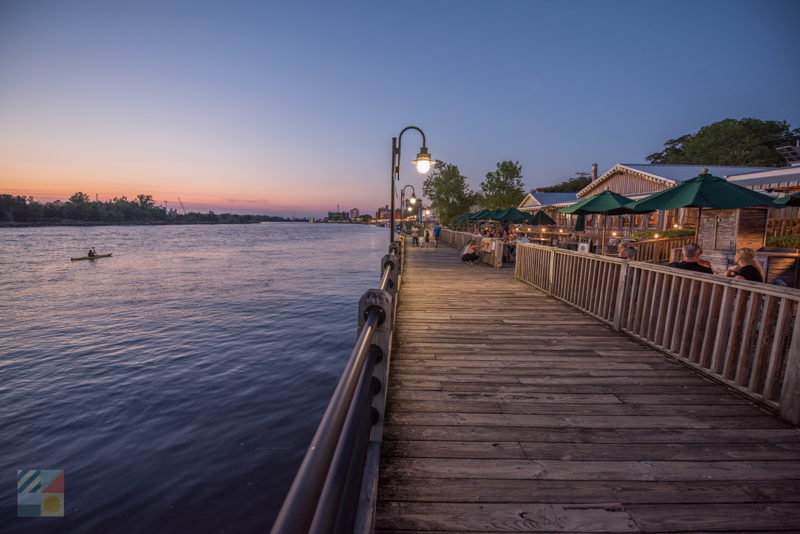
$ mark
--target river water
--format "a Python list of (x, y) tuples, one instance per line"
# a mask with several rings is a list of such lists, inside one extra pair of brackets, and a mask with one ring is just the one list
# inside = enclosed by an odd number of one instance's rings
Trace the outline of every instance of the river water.
[[(296, 223), (268, 223), (255, 225), (121, 226), (0, 229), (0, 533), (146, 533), (268, 532), (354, 344), (358, 299), (364, 291), (379, 284), (379, 265), (388, 243), (387, 230), (369, 226)], [(65, 470), (64, 517), (16, 517), (16, 471), (25, 468)], [(83, 256), (91, 245), (100, 253), (113, 252), (112, 258), (71, 262), (70, 257)]]

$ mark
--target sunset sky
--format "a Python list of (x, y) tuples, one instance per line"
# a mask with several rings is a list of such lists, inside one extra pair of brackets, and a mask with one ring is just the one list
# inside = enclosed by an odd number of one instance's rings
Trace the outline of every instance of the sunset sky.
[[(432, 157), (458, 165), (475, 189), (499, 160), (519, 160), (528, 188), (554, 184), (598, 163), (602, 172), (618, 162), (641, 163), (668, 140), (727, 117), (786, 121), (800, 127), (800, 71), (798, 66), (800, 1), (475, 1), (365, 2), (0, 0), (0, 193), (33, 195), (37, 200), (63, 199), (78, 190), (103, 200), (120, 195), (153, 194), (157, 202), (176, 206), (179, 196), (192, 209), (320, 217), (338, 205), (371, 213), (389, 201), (390, 141), (405, 126), (415, 124), (425, 130)], [(421, 140), (413, 131), (403, 136), (403, 162), (413, 160)], [(423, 178), (404, 163), (400, 183), (421, 188)]]

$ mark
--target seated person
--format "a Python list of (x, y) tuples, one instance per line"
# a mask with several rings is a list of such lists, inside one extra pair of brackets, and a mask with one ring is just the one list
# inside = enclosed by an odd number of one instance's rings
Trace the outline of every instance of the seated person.
[(682, 248), (681, 255), (681, 261), (667, 264), (668, 267), (671, 267), (709, 274), (713, 274), (713, 271), (708, 263), (701, 260), (702, 249), (695, 243), (688, 243)]
[(519, 236), (518, 242), (527, 243), (531, 242), (530, 241), (527, 236), (528, 235), (522, 234), (520, 238)]
[(516, 242), (512, 238), (507, 241), (503, 246), (503, 262), (510, 263), (515, 261)]
[(634, 258), (635, 254), (635, 250), (633, 246), (632, 246), (630, 242), (624, 241), (626, 242), (621, 242), (618, 246), (618, 257), (622, 259), (629, 260)]
[(473, 239), (466, 245), (462, 251), (461, 256), (461, 262), (466, 263), (472, 264), (476, 260), (480, 258), (479, 248)]
[(759, 263), (755, 260), (755, 253), (753, 249), (749, 248), (741, 248), (737, 250), (734, 258), (735, 264), (727, 269), (725, 273), (725, 277), (733, 277), (742, 280), (748, 280), (758, 282), (764, 282), (764, 274), (763, 269)]

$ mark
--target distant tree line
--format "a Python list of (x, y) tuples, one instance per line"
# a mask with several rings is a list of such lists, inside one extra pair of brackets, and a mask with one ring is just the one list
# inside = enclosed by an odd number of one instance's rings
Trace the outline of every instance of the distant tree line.
[(541, 192), (577, 192), (584, 188), (591, 182), (591, 178), (586, 176), (581, 176), (570, 179), (568, 179), (556, 185), (541, 188)]
[(226, 213), (218, 214), (211, 211), (206, 213), (190, 212), (184, 214), (155, 205), (152, 194), (138, 194), (134, 200), (128, 200), (125, 196), (117, 197), (107, 201), (91, 201), (88, 195), (78, 191), (63, 202), (59, 200), (44, 203), (36, 201), (31, 197), (0, 194), (0, 222), (11, 223), (66, 224), (91, 224), (95, 223), (112, 224), (238, 224), (262, 222), (279, 222), (304, 221), (308, 219), (293, 219), (264, 215), (242, 215)]

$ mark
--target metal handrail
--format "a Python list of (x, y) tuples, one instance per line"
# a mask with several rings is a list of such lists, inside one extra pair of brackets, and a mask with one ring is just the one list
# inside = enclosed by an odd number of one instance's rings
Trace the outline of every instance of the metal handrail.
[[(283, 534), (352, 532), (355, 524), (355, 509), (362, 477), (371, 426), (377, 421), (378, 413), (371, 405), (372, 396), (382, 387), (372, 375), (376, 364), (385, 356), (382, 349), (372, 343), (376, 330), (385, 320), (385, 311), (374, 304), (364, 311), (364, 322), (354, 348), (272, 528), (272, 534)], [(380, 290), (388, 291), (393, 287), (392, 272), (398, 263), (392, 261), (384, 261)], [(396, 249), (390, 246), (390, 254), (397, 259)]]
[(384, 267), (383, 275), (382, 275), (379, 290), (391, 290), (391, 282), (390, 278), (393, 268), (391, 264), (387, 263)]

